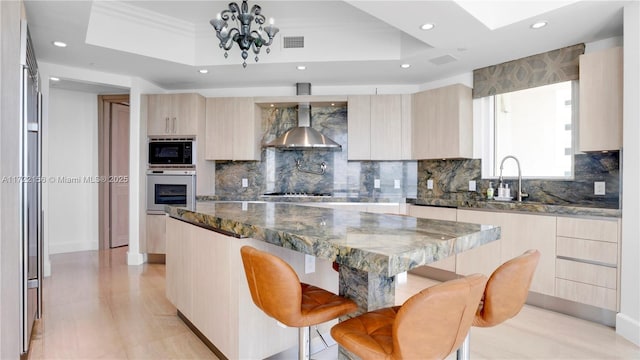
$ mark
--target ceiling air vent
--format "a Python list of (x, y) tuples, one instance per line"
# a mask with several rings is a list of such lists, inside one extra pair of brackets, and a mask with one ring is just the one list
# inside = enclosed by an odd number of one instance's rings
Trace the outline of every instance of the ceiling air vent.
[(304, 48), (304, 37), (302, 36), (284, 36), (283, 39), (283, 48), (287, 49), (288, 48)]
[(430, 62), (436, 65), (443, 65), (452, 62), (457, 61), (458, 59), (452, 56), (447, 54), (447, 55), (442, 56), (434, 58), (429, 60)]

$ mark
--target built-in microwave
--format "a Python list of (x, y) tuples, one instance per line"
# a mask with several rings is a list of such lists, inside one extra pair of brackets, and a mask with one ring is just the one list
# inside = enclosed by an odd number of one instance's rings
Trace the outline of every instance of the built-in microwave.
[(150, 168), (156, 166), (169, 166), (194, 165), (196, 157), (195, 150), (195, 138), (191, 137), (184, 137), (180, 138), (172, 137), (150, 137), (148, 140), (148, 164)]
[(163, 214), (165, 205), (172, 205), (194, 209), (195, 204), (196, 184), (196, 174), (194, 170), (181, 170), (175, 169), (171, 170), (147, 170), (147, 214)]

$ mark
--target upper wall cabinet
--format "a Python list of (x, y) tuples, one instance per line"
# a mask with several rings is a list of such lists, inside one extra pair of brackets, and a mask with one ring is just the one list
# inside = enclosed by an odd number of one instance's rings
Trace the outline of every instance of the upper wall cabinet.
[(619, 46), (605, 50), (586, 54), (580, 56), (579, 71), (579, 88), (580, 92), (579, 113), (579, 150), (584, 152), (595, 151), (618, 150), (622, 145), (623, 56), (623, 50)]
[(253, 98), (207, 98), (206, 103), (206, 160), (240, 160), (259, 161), (261, 156), (261, 110), (254, 102)]
[(348, 96), (348, 160), (411, 160), (411, 97), (407, 95), (376, 95), (366, 96)]
[(472, 96), (471, 88), (457, 84), (414, 94), (412, 107), (413, 117), (413, 128), (412, 135), (413, 159), (473, 158), (473, 129)]
[(158, 94), (156, 95), (148, 95), (148, 127), (147, 132), (149, 136), (166, 135), (188, 135), (192, 136), (197, 135), (198, 125), (198, 100), (202, 97), (198, 94)]

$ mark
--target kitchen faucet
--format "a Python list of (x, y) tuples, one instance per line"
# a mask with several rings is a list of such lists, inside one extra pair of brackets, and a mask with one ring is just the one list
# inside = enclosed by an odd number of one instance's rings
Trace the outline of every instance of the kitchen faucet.
[(502, 176), (503, 166), (504, 162), (509, 158), (511, 158), (515, 160), (517, 165), (518, 171), (518, 192), (517, 201), (521, 202), (522, 201), (522, 197), (528, 197), (528, 194), (524, 194), (522, 191), (522, 180), (521, 169), (519, 161), (516, 157), (511, 155), (506, 155), (502, 160), (500, 166), (500, 170), (499, 183), (502, 184), (503, 182), (503, 174)]

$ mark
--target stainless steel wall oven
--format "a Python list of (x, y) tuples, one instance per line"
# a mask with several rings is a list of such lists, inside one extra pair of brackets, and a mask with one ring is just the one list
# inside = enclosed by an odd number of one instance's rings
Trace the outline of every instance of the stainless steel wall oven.
[(147, 214), (163, 214), (165, 205), (175, 205), (188, 208), (193, 209), (195, 205), (196, 183), (196, 174), (194, 169), (149, 169), (147, 172)]

